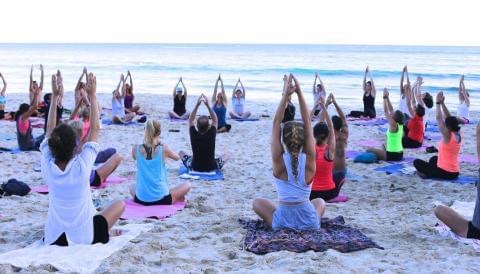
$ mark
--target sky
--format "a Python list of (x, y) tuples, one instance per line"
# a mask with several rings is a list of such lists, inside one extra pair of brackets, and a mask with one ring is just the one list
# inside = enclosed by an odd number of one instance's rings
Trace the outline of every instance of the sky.
[(0, 7), (0, 42), (37, 43), (228, 43), (307, 44), (370, 44), (393, 45), (431, 45), (480, 46), (480, 33), (478, 15), (480, 3), (474, 0), (436, 1), (404, 0), (400, 1), (376, 0), (336, 0), (332, 1), (282, 0), (244, 0), (240, 1), (214, 0), (87, 0), (80, 1), (67, 0), (2, 0)]

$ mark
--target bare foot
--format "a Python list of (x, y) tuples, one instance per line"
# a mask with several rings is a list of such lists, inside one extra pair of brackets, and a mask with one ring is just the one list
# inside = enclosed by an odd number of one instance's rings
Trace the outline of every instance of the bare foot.
[(109, 232), (110, 237), (114, 237), (121, 236), (123, 233), (124, 232), (120, 229), (111, 229)]

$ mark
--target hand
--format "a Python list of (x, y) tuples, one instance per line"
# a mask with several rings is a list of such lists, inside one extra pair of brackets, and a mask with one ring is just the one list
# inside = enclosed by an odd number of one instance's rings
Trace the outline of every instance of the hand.
[(209, 104), (209, 101), (207, 97), (205, 96), (204, 95), (204, 100), (203, 101), (206, 107), (207, 106), (208, 108)]
[(317, 78), (319, 77), (319, 76), (317, 72), (315, 74), (316, 79)]
[(125, 79), (124, 74), (121, 74), (121, 81), (124, 81)]
[(463, 82), (464, 82), (464, 75), (462, 75), (460, 81)]
[(60, 70), (57, 70), (57, 85), (59, 93), (59, 95), (62, 95), (64, 91), (63, 82), (63, 80)]
[(383, 92), (383, 96), (384, 98), (388, 98), (389, 97), (389, 93), (387, 88), (385, 87)]
[(87, 69), (85, 66), (83, 69), (83, 72), (86, 76), (87, 74)]
[(366, 70), (365, 72), (368, 73), (369, 71), (369, 65), (368, 67), (367, 65)]
[(436, 97), (436, 102), (439, 103), (443, 103), (445, 98), (444, 97), (443, 91), (442, 91), (438, 93)]
[(409, 69), (407, 69), (407, 65), (405, 65), (403, 69), (403, 72), (405, 72)]
[(44, 69), (42, 64), (40, 64), (40, 70), (43, 72)]
[(86, 88), (87, 94), (91, 97), (95, 95), (96, 93), (96, 78), (94, 74), (93, 73), (89, 73), (87, 77), (87, 81)]
[[(57, 75), (55, 74), (53, 74), (52, 77), (52, 94), (56, 97), (60, 95), (60, 93), (58, 85)], [(34, 92), (35, 96), (38, 93), (39, 89), (35, 89)]]
[(221, 75), (220, 73), (217, 79), (217, 81), (220, 81), (221, 79)]
[[(283, 94), (285, 96), (290, 96), (295, 92), (295, 88), (292, 84), (292, 79), (293, 75), (291, 73), (286, 80), (284, 85), (284, 89)], [(284, 78), (285, 79), (286, 75)]]
[(32, 63), (31, 68), (31, 72), (33, 72), (34, 67)]
[(184, 78), (180, 77), (179, 82), (182, 82), (183, 84), (183, 79)]
[(198, 97), (196, 105), (199, 106), (203, 100), (204, 96), (204, 94), (203, 94)]
[[(294, 83), (294, 88), (295, 88), (294, 92), (296, 92), (298, 94), (302, 93), (301, 92), (301, 88), (299, 83), (296, 77), (292, 74), (292, 78)], [(323, 98), (322, 99), (323, 101)]]

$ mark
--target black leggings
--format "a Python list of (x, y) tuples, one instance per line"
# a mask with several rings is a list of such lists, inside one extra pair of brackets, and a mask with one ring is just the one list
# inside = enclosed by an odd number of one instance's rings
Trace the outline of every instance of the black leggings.
[(427, 178), (438, 179), (453, 180), (458, 178), (459, 174), (459, 172), (449, 172), (442, 169), (437, 166), (438, 156), (434, 156), (430, 158), (429, 162), (424, 161), (419, 159), (414, 160), (413, 164), (417, 171), (425, 175), (426, 177)]
[(402, 138), (402, 142), (403, 148), (418, 148), (422, 147), (422, 143), (419, 142), (411, 139), (405, 136), (405, 137)]

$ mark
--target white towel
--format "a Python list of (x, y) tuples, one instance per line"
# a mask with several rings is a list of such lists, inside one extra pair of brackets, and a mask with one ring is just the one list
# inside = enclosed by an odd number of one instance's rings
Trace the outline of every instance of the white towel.
[[(480, 240), (472, 239), (465, 238), (461, 237), (450, 230), (451, 229), (439, 220), (439, 225), (434, 228), (443, 236), (448, 237), (453, 239), (462, 243), (467, 244), (472, 246), (476, 252), (480, 252)], [(455, 201), (451, 207), (453, 209), (468, 220), (470, 220), (473, 218), (473, 214), (475, 207), (475, 202), (467, 202)], [(435, 201), (435, 205), (442, 204)]]
[(24, 248), (0, 254), (0, 263), (9, 264), (26, 269), (28, 266), (51, 265), (63, 272), (69, 272), (92, 273), (101, 264), (103, 260), (119, 250), (129, 242), (143, 232), (149, 231), (153, 226), (150, 224), (128, 224), (120, 227), (123, 233), (121, 236), (111, 237), (107, 244), (83, 245), (78, 245), (63, 247), (48, 245), (44, 245), (42, 240), (37, 241), (31, 245)]

